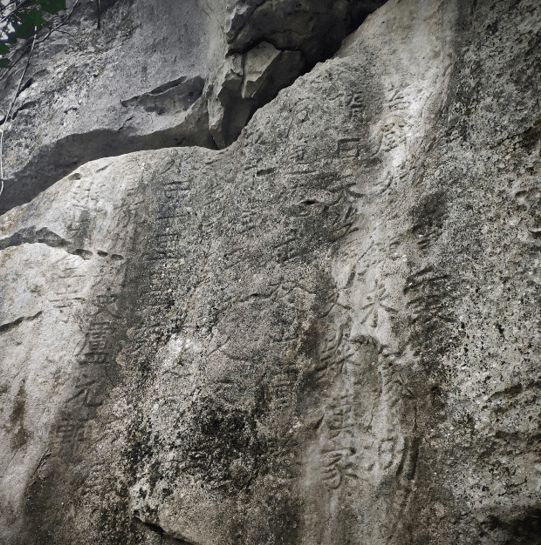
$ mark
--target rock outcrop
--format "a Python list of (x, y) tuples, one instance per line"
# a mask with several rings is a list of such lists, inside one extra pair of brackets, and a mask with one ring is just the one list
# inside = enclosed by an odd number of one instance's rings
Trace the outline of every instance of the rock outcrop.
[[(194, 147), (149, 150), (91, 161), (0, 218), (0, 415), (0, 541), (10, 545), (157, 544), (227, 545), (540, 544), (541, 504), (539, 295), (541, 132), (538, 92), (540, 87), (541, 9), (537, 1), (389, 0), (348, 37), (334, 58), (317, 65), (254, 114), (235, 142), (223, 151)], [(231, 24), (225, 31), (250, 45), (256, 69), (284, 62), (272, 31), (253, 39), (255, 31)], [(246, 96), (269, 86), (245, 77), (239, 91)], [(254, 18), (258, 2), (246, 2), (230, 13)]]
[[(279, 90), (289, 85), (304, 71), (335, 53), (346, 34), (368, 14), (383, 4), (384, 0), (371, 1), (283, 0), (249, 2), (218, 0), (194, 0), (150, 2), (146, 0), (101, 0), (101, 23), (98, 29), (97, 0), (67, 0), (67, 13), (54, 32), (42, 31), (35, 47), (10, 119), (5, 125), (6, 134), (3, 153), (6, 187), (0, 203), (0, 213), (26, 202), (80, 165), (91, 160), (140, 150), (193, 145), (215, 148), (230, 146), (256, 110), (275, 97)], [(3, 77), (0, 105), (5, 116), (24, 70), (24, 62), (20, 62)]]

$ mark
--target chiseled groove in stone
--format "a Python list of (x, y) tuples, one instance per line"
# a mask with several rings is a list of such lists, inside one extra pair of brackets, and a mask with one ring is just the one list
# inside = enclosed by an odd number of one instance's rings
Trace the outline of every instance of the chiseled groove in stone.
[[(237, 140), (241, 130), (258, 110), (273, 100), (279, 91), (290, 86), (314, 65), (315, 61), (324, 62), (331, 54), (327, 51), (306, 64), (305, 60), (297, 67), (293, 61), (291, 70), (297, 74), (277, 84), (275, 74), (267, 74), (267, 79), (274, 83), (266, 86), (244, 108), (250, 110), (240, 126), (228, 127), (229, 123), (224, 123), (218, 139), (203, 119), (209, 113), (205, 104), (209, 97), (203, 98), (203, 94), (216, 85), (199, 76), (192, 77), (182, 76), (162, 84), (149, 91), (120, 101), (126, 120), (114, 130), (96, 126), (92, 131), (60, 133), (60, 138), (30, 153), (31, 159), (22, 169), (9, 172), (3, 195), (0, 199), (0, 216), (14, 207), (29, 202), (55, 182), (87, 162), (108, 156), (116, 156), (143, 150), (185, 146), (199, 146), (211, 149), (229, 147)], [(192, 117), (192, 121), (183, 119), (177, 126), (166, 126), (145, 134), (130, 125), (131, 119), (154, 113), (161, 120), (165, 114), (171, 116), (171, 105), (176, 106), (181, 105), (177, 111)], [(41, 102), (32, 98), (16, 108), (12, 120), (21, 112), (34, 109)], [(264, 41), (275, 42), (263, 35), (248, 46), (234, 51), (244, 56)], [(238, 111), (232, 111), (243, 101), (238, 97), (232, 97), (235, 105), (227, 105), (223, 115), (230, 117), (229, 121), (238, 117)], [(263, 0), (257, 5), (252, 7), (251, 12), (238, 29), (231, 41), (251, 22), (251, 17), (268, 0)], [(289, 48), (273, 43), (274, 47), (283, 55), (298, 53), (304, 60), (305, 55), (296, 48)], [(36, 82), (31, 75), (19, 92), (20, 94)], [(190, 114), (191, 106), (199, 110)], [(197, 118), (196, 127), (189, 126)], [(79, 110), (77, 106), (66, 111)], [(56, 157), (49, 165), (50, 157)], [(247, 77), (243, 74), (242, 81)]]
[(26, 317), (20, 317), (15, 320), (11, 322), (0, 325), (0, 334), (4, 333), (16, 327), (22, 323), (28, 321), (32, 321), (36, 319), (42, 315), (42, 311), (38, 311), (35, 315)]
[(173, 537), (167, 534), (164, 529), (160, 526), (156, 524), (145, 522), (136, 516), (134, 518), (146, 527), (153, 532), (157, 534), (161, 537), (161, 542), (165, 545), (196, 545), (198, 544), (181, 539)]
[(163, 84), (145, 93), (133, 97), (126, 100), (120, 100), (122, 106), (126, 107), (138, 104), (141, 100), (147, 99), (152, 99), (158, 97), (162, 97), (172, 91), (179, 92), (184, 86), (189, 88), (185, 91), (190, 97), (191, 100), (188, 107), (196, 101), (202, 94), (205, 83), (204, 79), (200, 77), (188, 78), (184, 76)]
[(35, 227), (21, 229), (9, 237), (0, 240), (0, 251), (9, 247), (21, 245), (25, 243), (42, 243), (54, 248), (66, 248), (69, 244), (69, 242), (52, 231), (45, 227), (37, 231)]
[[(45, 244), (53, 248), (59, 248), (64, 250), (68, 253), (78, 256), (85, 260), (91, 259), (93, 255), (92, 251), (85, 249), (78, 248), (77, 245), (61, 237), (49, 229), (45, 227), (38, 230), (34, 227), (21, 229), (9, 237), (0, 240), (0, 251), (4, 250), (10, 247), (18, 246), (24, 244)], [(124, 257), (118, 254), (114, 254), (110, 255), (106, 252), (100, 250), (96, 253), (102, 258), (109, 257), (116, 262), (124, 259)]]

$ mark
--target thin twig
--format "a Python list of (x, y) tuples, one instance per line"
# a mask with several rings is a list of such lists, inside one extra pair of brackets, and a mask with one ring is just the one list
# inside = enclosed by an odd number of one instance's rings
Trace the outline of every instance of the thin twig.
[[(53, 27), (49, 28), (47, 33), (44, 37), (37, 41), (37, 45), (39, 45), (45, 41), (53, 32), (58, 31), (58, 29), (65, 25), (69, 22), (72, 15), (81, 0), (76, 0), (71, 10), (61, 21), (58, 25)], [(22, 53), (10, 66), (6, 68), (5, 72), (0, 76), (0, 82), (4, 80), (8, 75), (11, 70), (17, 65), (20, 60), (24, 57), (25, 53)], [(81, 42), (76, 38), (75, 38), (79, 43), (80, 46)]]
[(32, 52), (36, 41), (37, 33), (37, 27), (35, 27), (35, 33), (33, 39), (31, 48), (29, 52), (27, 62), (24, 69), (22, 74), (16, 91), (12, 101), (2, 124), (1, 130), (0, 143), (0, 195), (1, 197), (4, 187), (3, 159), (3, 142), (4, 138), (5, 126), (8, 121), (11, 114), (11, 111), (18, 96), (25, 75), (29, 66)]
[[(80, 1), (81, 0), (76, 0), (71, 10), (67, 15), (57, 26), (53, 26), (49, 29), (47, 34), (43, 38), (38, 41), (38, 45), (44, 42), (53, 32), (57, 31), (62, 32), (62, 31), (57, 30), (68, 23), (73, 13)], [(80, 39), (79, 41), (76, 37), (75, 39), (80, 43)], [(74, 37), (70, 35), (72, 38)]]
[(22, 9), (26, 7), (26, 5), (32, 0), (27, 0), (24, 2), (22, 2), (14, 7), (11, 11), (8, 11), (8, 9), (15, 5), (13, 3), (3, 6), (6, 13), (6, 14), (1, 16), (0, 18), (0, 22), (4, 22), (6, 21), (15, 14), (16, 14)]
[(6, 67), (6, 69), (4, 73), (0, 77), (0, 82), (7, 78), (12, 69), (16, 67), (20, 60), (24, 57), (26, 53), (24, 52), (13, 62), (12, 62), (10, 66)]

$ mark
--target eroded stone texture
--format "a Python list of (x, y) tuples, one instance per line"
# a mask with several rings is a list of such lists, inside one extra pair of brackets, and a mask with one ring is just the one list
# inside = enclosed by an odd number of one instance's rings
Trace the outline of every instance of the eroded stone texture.
[[(69, 23), (37, 43), (12, 114), (13, 120), (6, 124), (3, 153), (6, 188), (0, 199), (2, 211), (27, 201), (81, 164), (90, 160), (140, 149), (177, 145), (214, 145), (207, 128), (205, 100), (202, 96), (206, 82), (219, 57), (220, 29), (199, 7), (197, 0), (152, 2), (134, 1), (102, 2), (101, 29), (97, 29), (97, 1), (81, 0), (76, 6)], [(6, 112), (23, 71), (25, 58), (4, 78), (1, 107)], [(69, 12), (75, 3), (67, 1)]]
[[(328, 7), (323, 11), (318, 2), (307, 2), (301, 9), (292, 2), (265, 3), (264, 15), (271, 39), (288, 29), (292, 20), (283, 9), (303, 14), (304, 19), (324, 17), (340, 30), (333, 33), (322, 22), (295, 30), (295, 39), (291, 44), (278, 42), (273, 61), (261, 53), (260, 10), (242, 15), (242, 27), (254, 40), (240, 44), (231, 53), (225, 26), (238, 23), (241, 1), (227, 4), (225, 0), (159, 0), (101, 0), (101, 26), (97, 27), (97, 0), (68, 0), (69, 20), (47, 37), (43, 30), (34, 50), (10, 119), (6, 124), (3, 151), (5, 189), (0, 199), (0, 213), (30, 200), (53, 183), (87, 161), (145, 149), (194, 145), (212, 148), (228, 146), (235, 140), (253, 113), (317, 61), (327, 58), (337, 50), (342, 38), (384, 1), (372, 2), (368, 7), (362, 2), (324, 2)], [(0, 104), (5, 116), (23, 72), (26, 58), (24, 54), (13, 70), (3, 73)], [(305, 44), (324, 43), (328, 36), (334, 46), (305, 55)], [(329, 7), (333, 5), (331, 18), (325, 17)], [(24, 50), (23, 45), (14, 58), (18, 58)]]
[[(440, 0), (391, 0), (348, 39), (335, 59), (319, 65), (255, 114), (237, 142), (223, 152), (188, 147), (144, 152), (92, 162), (0, 219), (0, 263), (6, 279), (0, 293), (0, 332), (2, 376), (1, 486), (2, 538), (10, 544), (286, 544), (297, 545), (539, 543), (540, 494), (539, 410), (538, 187), (541, 160), (537, 94), (541, 8), (533, 1), (470, 4)], [(270, 63), (274, 52), (264, 45)]]
[(226, 37), (231, 52), (245, 51), (251, 46), (265, 40), (270, 42), (279, 49), (301, 51), (308, 62), (316, 62), (336, 52), (345, 36), (355, 28), (367, 16), (386, 2), (379, 0), (341, 0), (337, 1), (315, 0), (228, 0), (226, 10)]

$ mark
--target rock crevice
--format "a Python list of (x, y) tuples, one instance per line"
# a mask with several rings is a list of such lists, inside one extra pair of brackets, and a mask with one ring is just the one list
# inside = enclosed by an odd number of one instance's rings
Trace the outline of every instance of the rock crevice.
[[(359, 24), (362, 18), (351, 15), (363, 2), (351, 0), (338, 10), (339, 2), (330, 2), (324, 10), (318, 1), (308, 0), (300, 7), (292, 0), (267, 3), (263, 14), (253, 19), (244, 3), (187, 1), (181, 3), (165, 0), (161, 4), (140, 0), (111, 2), (102, 13), (102, 26), (96, 29), (95, 0), (81, 0), (74, 8), (71, 17), (60, 31), (39, 42), (32, 54), (27, 75), (16, 101), (14, 113), (5, 124), (4, 160), (5, 190), (0, 199), (0, 213), (30, 200), (63, 176), (88, 161), (140, 150), (193, 145), (214, 149), (230, 146), (254, 113), (318, 61), (328, 59), (338, 48), (353, 19)], [(2, 108), (13, 99), (10, 93), (23, 68), (20, 63), (3, 78), (0, 102)], [(235, 44), (245, 43), (242, 47), (231, 48), (226, 27), (237, 24), (240, 17), (250, 40), (235, 38)], [(289, 32), (293, 14), (302, 13), (304, 18), (297, 25), (294, 40), (274, 40), (275, 35)], [(330, 36), (326, 23), (339, 26), (331, 49), (315, 47)], [(382, 0), (360, 10), (365, 15), (383, 4)], [(303, 24), (313, 16), (318, 17), (319, 24)], [(265, 23), (265, 32), (260, 28), (262, 16)]]
[[(541, 73), (535, 51), (541, 50), (541, 8), (538, 1), (389, 0), (348, 37), (334, 57), (317, 65), (255, 112), (233, 144), (219, 150), (200, 146), (151, 149), (87, 162), (25, 204), (0, 216), (0, 466), (0, 542), (12, 545), (163, 545), (167, 543), (254, 545), (456, 545), (538, 544), (541, 413), (540, 261), (541, 145), (536, 123)], [(130, 109), (173, 92), (192, 81), (203, 91), (187, 112), (199, 111), (212, 148), (243, 117), (259, 94), (270, 92), (283, 55), (302, 53), (301, 48), (282, 51), (264, 37), (222, 60), (229, 45), (222, 27), (222, 42), (205, 56), (219, 58), (213, 80), (196, 72), (175, 74), (121, 91)], [(271, 6), (279, 15), (286, 1), (212, 3), (199, 0), (206, 11), (202, 22), (219, 27), (230, 14), (238, 18), (235, 41)], [(355, 4), (306, 2), (317, 14)], [(158, 127), (161, 116), (154, 110), (144, 114)], [(78, 248), (93, 252), (89, 260), (77, 255)]]

